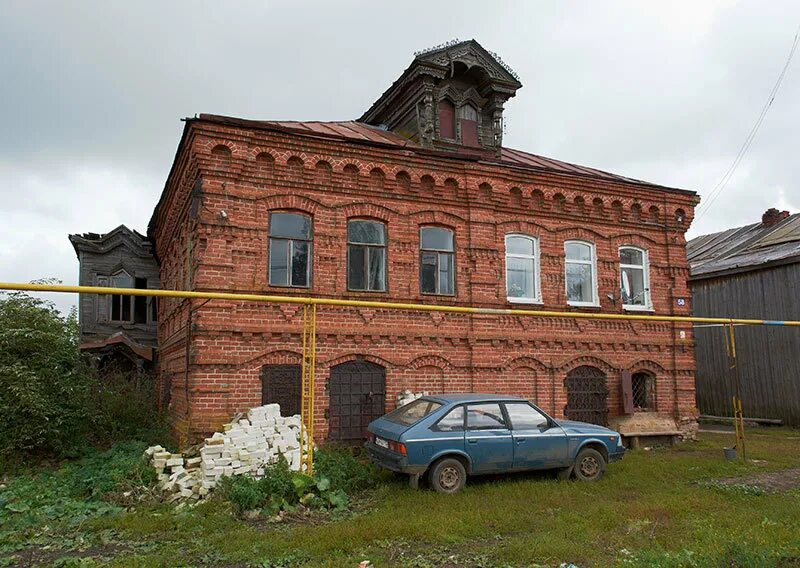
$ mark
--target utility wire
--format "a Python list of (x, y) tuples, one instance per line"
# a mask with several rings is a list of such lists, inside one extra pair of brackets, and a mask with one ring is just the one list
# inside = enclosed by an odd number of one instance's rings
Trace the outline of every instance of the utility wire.
[(700, 207), (696, 216), (695, 220), (699, 220), (708, 211), (727, 185), (747, 152), (763, 122), (769, 109), (770, 109), (785, 77), (790, 64), (800, 42), (800, 24), (794, 36), (794, 37), (788, 57), (756, 121), (732, 163), (720, 180), (711, 190), (705, 204)]

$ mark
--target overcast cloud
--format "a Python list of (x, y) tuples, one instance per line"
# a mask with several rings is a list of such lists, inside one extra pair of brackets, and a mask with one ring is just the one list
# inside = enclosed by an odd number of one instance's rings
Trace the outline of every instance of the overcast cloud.
[[(183, 127), (180, 118), (204, 112), (258, 119), (343, 120), (357, 118), (410, 63), (413, 52), (455, 38), (476, 40), (499, 55), (519, 73), (524, 86), (507, 105), (505, 145), (662, 184), (696, 190), (703, 196), (718, 182), (738, 151), (785, 62), (800, 16), (800, 5), (797, 1), (652, 3), (636, 2), (319, 2), (45, 2), (0, 0), (0, 205), (6, 216), (0, 227), (0, 281), (26, 281), (49, 276), (77, 284), (77, 260), (67, 238), (68, 232), (105, 232), (122, 223), (144, 232), (170, 166)], [(767, 207), (800, 209), (800, 161), (797, 148), (800, 129), (800, 59), (798, 55), (747, 157), (712, 209), (690, 229), (692, 236), (756, 221)], [(75, 297), (55, 297), (62, 310), (75, 303)]]

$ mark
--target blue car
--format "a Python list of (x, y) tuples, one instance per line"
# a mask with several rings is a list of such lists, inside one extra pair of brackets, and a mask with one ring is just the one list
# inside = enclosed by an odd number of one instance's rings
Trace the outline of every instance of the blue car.
[(370, 423), (365, 447), (372, 460), (380, 467), (410, 475), (411, 486), (417, 488), (420, 477), (426, 474), (430, 486), (438, 492), (455, 493), (464, 487), (468, 475), (493, 474), (513, 471), (559, 469), (559, 478), (567, 479), (573, 476), (580, 480), (595, 481), (602, 477), (607, 463), (621, 459), (625, 452), (620, 435), (614, 431), (598, 425), (565, 420), (556, 420), (523, 398), (497, 395), (463, 394), (428, 395), (401, 407)]

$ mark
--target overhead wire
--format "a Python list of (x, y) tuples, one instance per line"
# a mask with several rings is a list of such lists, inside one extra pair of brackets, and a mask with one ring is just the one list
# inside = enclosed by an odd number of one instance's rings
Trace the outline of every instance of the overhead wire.
[(800, 26), (798, 24), (787, 59), (756, 121), (731, 164), (717, 184), (712, 188), (706, 202), (699, 207), (695, 220), (698, 220), (710, 210), (712, 205), (722, 193), (728, 183), (732, 178), (756, 136), (783, 82), (800, 41)]

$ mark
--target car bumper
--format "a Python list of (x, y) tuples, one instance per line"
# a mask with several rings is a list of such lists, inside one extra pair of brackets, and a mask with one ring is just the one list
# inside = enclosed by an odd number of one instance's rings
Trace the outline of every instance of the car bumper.
[(387, 449), (378, 446), (373, 442), (365, 442), (365, 448), (372, 462), (382, 468), (401, 473), (413, 475), (418, 475), (424, 473), (427, 468), (427, 464), (423, 465), (409, 464), (407, 457)]
[(621, 460), (624, 456), (626, 452), (626, 448), (623, 446), (619, 446), (615, 452), (609, 454), (609, 463)]

